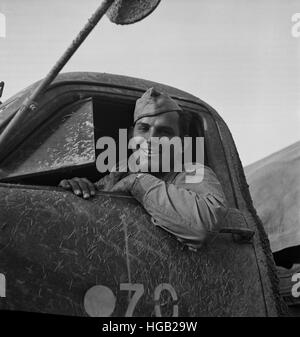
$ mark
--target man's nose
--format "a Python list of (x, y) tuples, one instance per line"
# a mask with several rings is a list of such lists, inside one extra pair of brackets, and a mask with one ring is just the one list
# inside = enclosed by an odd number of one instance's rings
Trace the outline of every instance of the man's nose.
[(147, 136), (147, 140), (148, 142), (150, 141), (152, 137), (157, 137), (157, 133), (155, 128), (150, 128)]
[(151, 143), (154, 136), (155, 138), (155, 133), (153, 129), (151, 128), (147, 134), (146, 141), (148, 148), (152, 147), (151, 146)]

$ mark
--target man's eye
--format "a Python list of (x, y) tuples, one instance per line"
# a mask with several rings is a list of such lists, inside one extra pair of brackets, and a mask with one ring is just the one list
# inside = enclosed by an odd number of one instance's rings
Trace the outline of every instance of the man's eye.
[(144, 132), (148, 131), (149, 128), (146, 126), (140, 125), (138, 128), (139, 131), (144, 131)]

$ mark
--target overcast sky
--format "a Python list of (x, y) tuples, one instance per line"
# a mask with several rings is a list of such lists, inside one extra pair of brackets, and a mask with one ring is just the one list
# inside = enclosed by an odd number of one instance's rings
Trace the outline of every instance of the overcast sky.
[[(118, 26), (109, 22), (106, 17), (101, 21), (68, 64), (62, 71), (92, 71), (113, 73), (143, 78), (170, 85), (194, 94), (214, 107), (224, 119), (231, 130), (244, 166), (251, 163), (300, 139), (300, 39), (292, 36), (291, 31), (294, 24), (291, 20), (292, 15), (300, 11), (300, 0), (163, 0), (152, 15), (140, 22), (129, 26)], [(21, 89), (44, 76), (70, 43), (100, 3), (100, 0), (0, 0), (0, 12), (6, 16), (6, 38), (0, 36), (0, 79), (6, 82), (3, 101)]]

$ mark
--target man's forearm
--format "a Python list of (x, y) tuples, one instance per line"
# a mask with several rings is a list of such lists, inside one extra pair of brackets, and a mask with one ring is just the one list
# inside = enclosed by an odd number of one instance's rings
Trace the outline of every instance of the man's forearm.
[(197, 193), (191, 190), (171, 184), (169, 184), (149, 174), (140, 174), (132, 187), (131, 192), (134, 197), (140, 202), (152, 217), (155, 224), (162, 227), (174, 235), (182, 241), (193, 241), (200, 244), (206, 239), (206, 234), (210, 231), (216, 230), (219, 220), (224, 214), (226, 210), (225, 201), (221, 200), (219, 196), (215, 196), (209, 192), (205, 195)]

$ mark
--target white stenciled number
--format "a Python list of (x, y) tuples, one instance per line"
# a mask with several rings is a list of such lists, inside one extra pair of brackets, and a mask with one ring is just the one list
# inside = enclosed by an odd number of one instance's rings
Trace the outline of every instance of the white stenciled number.
[(4, 274), (0, 274), (0, 297), (6, 297), (6, 279)]
[[(158, 285), (155, 290), (154, 293), (155, 309), (155, 313), (156, 317), (162, 317), (159, 300), (162, 291), (168, 291), (171, 295), (173, 299), (173, 301), (177, 301), (178, 299), (175, 289), (169, 284), (167, 283), (163, 283), (159, 285)], [(173, 306), (173, 317), (178, 317), (178, 306), (179, 305), (175, 304)]]
[(2, 13), (0, 13), (0, 37), (5, 38), (6, 36), (6, 18), (4, 14)]
[(144, 292), (144, 288), (143, 284), (122, 283), (120, 285), (120, 290), (124, 290), (129, 291), (130, 294), (132, 290), (134, 293), (132, 297), (130, 299), (128, 307), (126, 313), (125, 312), (125, 317), (132, 317), (134, 310), (137, 304), (137, 303), (143, 294)]

